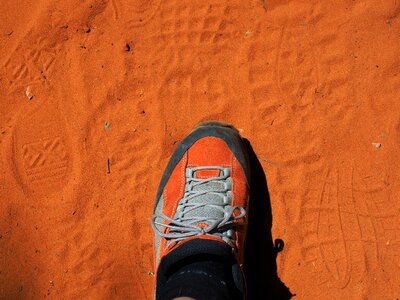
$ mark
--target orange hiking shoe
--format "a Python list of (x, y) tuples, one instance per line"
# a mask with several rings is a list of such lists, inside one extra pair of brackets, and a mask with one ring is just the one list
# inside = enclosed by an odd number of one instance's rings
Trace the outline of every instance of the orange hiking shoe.
[(157, 193), (152, 224), (155, 234), (155, 260), (157, 272), (156, 293), (156, 299), (160, 298), (159, 292), (168, 280), (173, 265), (180, 261), (185, 261), (189, 257), (196, 257), (207, 255), (229, 261), (232, 266), (235, 287), (244, 293), (244, 282), (241, 270), (243, 259), (244, 242), (247, 227), (246, 216), (246, 210), (249, 198), (250, 168), (246, 147), (238, 131), (232, 126), (217, 122), (207, 122), (199, 125), (181, 142), (173, 154), (163, 175)]

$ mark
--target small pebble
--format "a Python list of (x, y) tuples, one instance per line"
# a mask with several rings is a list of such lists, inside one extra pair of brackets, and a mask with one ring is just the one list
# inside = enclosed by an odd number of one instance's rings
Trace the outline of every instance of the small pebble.
[(130, 52), (131, 48), (132, 47), (128, 44), (130, 43), (125, 43), (124, 47), (124, 51), (129, 52)]
[(372, 144), (376, 149), (380, 149), (382, 145), (380, 144), (382, 143), (377, 143), (373, 142)]
[(30, 86), (28, 86), (25, 93), (29, 100), (31, 100), (33, 98), (33, 94), (32, 94)]
[(86, 33), (88, 33), (92, 30), (88, 27), (84, 27), (86, 28), (84, 29)]

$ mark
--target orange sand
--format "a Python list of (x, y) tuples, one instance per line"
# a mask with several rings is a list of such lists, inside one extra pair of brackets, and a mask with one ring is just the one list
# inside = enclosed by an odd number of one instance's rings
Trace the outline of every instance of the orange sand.
[[(266, 0), (243, 1), (127, 0), (56, 1), (52, 0), (1, 0), (0, 8), (0, 299), (151, 299), (153, 282), (152, 232), (150, 222), (156, 188), (165, 165), (176, 144), (200, 121), (212, 119), (233, 123), (251, 143), (267, 176), (273, 216), (272, 237), (283, 240), (285, 245), (276, 260), (279, 278), (298, 299), (396, 299), (400, 294), (400, 167), (400, 38), (400, 2), (393, 0), (328, 1)], [(259, 300), (268, 297), (259, 293)]]

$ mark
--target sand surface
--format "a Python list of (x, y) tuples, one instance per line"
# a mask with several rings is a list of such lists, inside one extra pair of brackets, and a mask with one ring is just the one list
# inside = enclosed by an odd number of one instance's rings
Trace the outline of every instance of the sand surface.
[(323, 1), (257, 0), (252, 1), (120, 0), (63, 1), (47, 0), (1, 0), (0, 8), (0, 299), (151, 299), (154, 274), (150, 218), (159, 179), (174, 148), (196, 123), (211, 119), (233, 123), (251, 143), (267, 176), (273, 216), (272, 237), (284, 240), (285, 246), (276, 258), (279, 278), (298, 299), (397, 299), (400, 295), (400, 150), (400, 0)]

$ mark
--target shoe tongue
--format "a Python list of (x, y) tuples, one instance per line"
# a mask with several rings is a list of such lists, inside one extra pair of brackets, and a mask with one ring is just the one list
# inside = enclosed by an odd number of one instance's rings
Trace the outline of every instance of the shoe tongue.
[(211, 181), (193, 187), (193, 191), (212, 191), (212, 192), (197, 196), (194, 197), (187, 202), (192, 203), (197, 203), (212, 204), (202, 206), (186, 213), (185, 214), (186, 217), (209, 217), (213, 219), (219, 219), (224, 217), (224, 212), (210, 205), (218, 205), (223, 205), (223, 196), (215, 192), (225, 192), (225, 185), (223, 181)]
[(195, 171), (194, 176), (195, 178), (202, 179), (206, 179), (220, 176), (220, 173), (221, 171), (217, 169), (201, 169), (203, 170), (199, 170)]

